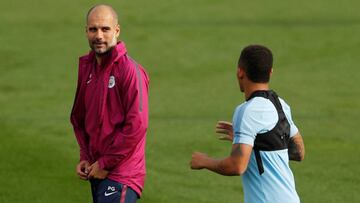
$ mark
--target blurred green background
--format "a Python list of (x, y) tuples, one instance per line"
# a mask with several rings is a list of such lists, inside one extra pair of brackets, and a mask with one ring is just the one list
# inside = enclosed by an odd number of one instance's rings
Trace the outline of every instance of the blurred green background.
[[(239, 90), (235, 76), (237, 59), (243, 46), (254, 43), (263, 44), (272, 49), (275, 57), (271, 88), (277, 91), (292, 107), (293, 118), (303, 135), (306, 146), (306, 157), (303, 163), (291, 163), (296, 181), (297, 190), (303, 202), (360, 202), (360, 152), (360, 138), (357, 127), (360, 123), (359, 59), (360, 47), (360, 1), (353, 0), (335, 1), (324, 0), (302, 1), (291, 0), (287, 1), (191, 0), (159, 0), (155, 1), (137, 0), (101, 1), (113, 5), (119, 14), (122, 28), (121, 39), (126, 42), (129, 54), (146, 67), (151, 79), (150, 102), (150, 124), (147, 140), (147, 178), (143, 196), (139, 203), (194, 203), (243, 202), (241, 177), (225, 177), (206, 171), (191, 171), (188, 166), (193, 150), (202, 151), (219, 158), (228, 155), (231, 147), (229, 143), (218, 141), (214, 131), (217, 120), (231, 120), (234, 108), (245, 100)], [(84, 31), (86, 11), (100, 1), (70, 0), (47, 1), (43, 0), (23, 1), (18, 0), (8, 1), (0, 0), (0, 203), (35, 202), (91, 202), (89, 183), (78, 180), (74, 169), (78, 161), (78, 148), (69, 120), (76, 84), (78, 57), (89, 50)]]

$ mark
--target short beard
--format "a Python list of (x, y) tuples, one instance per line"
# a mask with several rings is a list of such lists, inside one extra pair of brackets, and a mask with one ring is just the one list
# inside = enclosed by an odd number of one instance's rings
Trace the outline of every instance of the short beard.
[(96, 56), (101, 57), (109, 55), (112, 51), (114, 47), (110, 47), (109, 49), (104, 52), (100, 53), (96, 52), (95, 49), (93, 49), (96, 55)]

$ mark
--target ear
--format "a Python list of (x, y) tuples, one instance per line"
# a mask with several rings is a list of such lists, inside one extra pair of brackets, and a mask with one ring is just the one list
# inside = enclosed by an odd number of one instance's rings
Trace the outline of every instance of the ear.
[(270, 72), (270, 76), (271, 76), (273, 72), (273, 68), (271, 68)]
[(116, 37), (117, 38), (118, 38), (120, 34), (120, 26), (118, 23), (116, 27), (115, 28), (116, 35), (115, 33)]
[(243, 79), (245, 73), (243, 68), (239, 67), (237, 69), (237, 76), (239, 79)]

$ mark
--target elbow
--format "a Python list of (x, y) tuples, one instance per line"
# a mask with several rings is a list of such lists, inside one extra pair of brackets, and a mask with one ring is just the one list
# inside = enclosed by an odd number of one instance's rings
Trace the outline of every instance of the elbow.
[(247, 170), (239, 170), (236, 172), (236, 176), (242, 176), (245, 172)]
[(231, 175), (236, 176), (241, 176), (246, 172), (248, 163), (243, 160), (233, 159), (232, 162), (232, 168), (231, 166), (233, 174)]
[(294, 154), (288, 158), (290, 158), (290, 160), (291, 160), (300, 162), (304, 160), (305, 156), (305, 153), (303, 152), (299, 152), (301, 153)]
[(230, 175), (233, 176), (241, 176), (242, 175), (241, 171), (237, 170), (234, 170), (232, 174)]
[(291, 160), (300, 162), (304, 160), (305, 156), (305, 149), (302, 147), (298, 147), (297, 149), (293, 148), (290, 148), (288, 151), (289, 159)]
[(305, 156), (305, 149), (302, 149), (298, 154), (298, 160), (296, 160), (300, 162), (304, 160)]
[(300, 156), (298, 157), (297, 157), (294, 159), (292, 160), (299, 162), (300, 162), (304, 160), (304, 157)]
[(305, 152), (304, 150), (301, 154), (300, 152), (299, 160), (300, 162), (304, 160), (305, 158)]
[(239, 172), (239, 176), (241, 176), (246, 172), (246, 168), (243, 167)]
[(241, 176), (245, 173), (246, 169), (246, 167), (240, 165), (239, 167), (239, 165), (235, 168), (234, 172), (234, 176)]
[(243, 173), (241, 171), (235, 170), (231, 173), (227, 175), (232, 176), (241, 176)]

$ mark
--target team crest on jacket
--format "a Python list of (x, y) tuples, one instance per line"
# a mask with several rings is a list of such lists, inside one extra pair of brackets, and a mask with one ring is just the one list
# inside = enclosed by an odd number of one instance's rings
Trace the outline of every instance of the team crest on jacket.
[(115, 77), (114, 76), (110, 76), (108, 86), (108, 88), (113, 88), (115, 85)]

